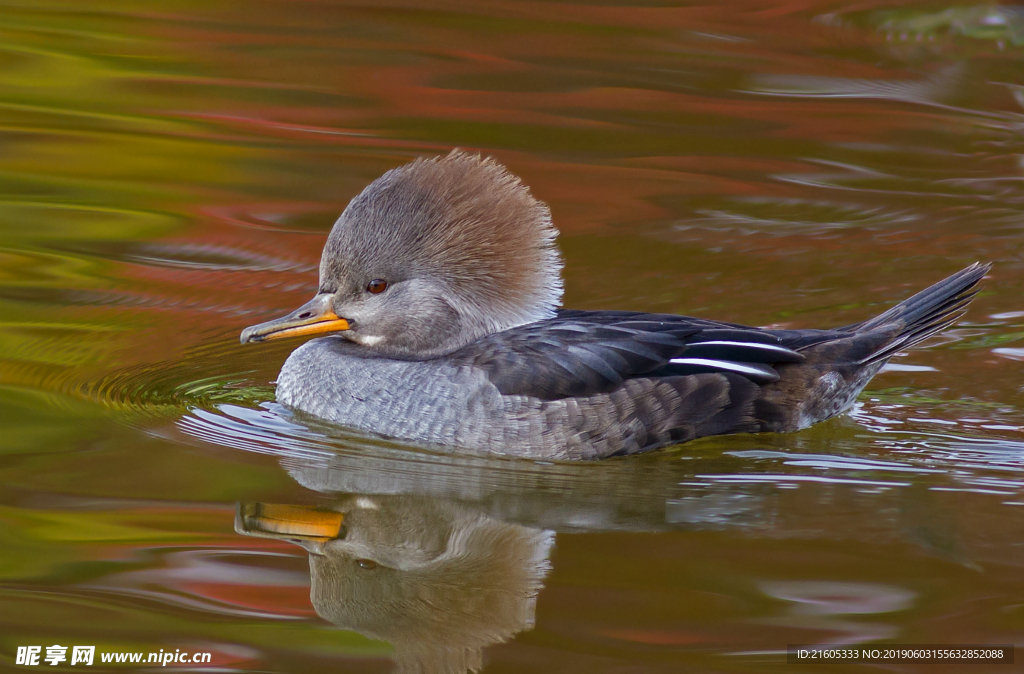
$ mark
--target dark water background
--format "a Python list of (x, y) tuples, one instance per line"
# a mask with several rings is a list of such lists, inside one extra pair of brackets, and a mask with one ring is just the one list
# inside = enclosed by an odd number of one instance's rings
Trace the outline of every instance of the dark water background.
[[(487, 672), (845, 671), (853, 665), (786, 665), (781, 654), (789, 643), (1021, 643), (1024, 634), (1024, 6), (991, 3), (673, 2), (246, 2), (0, 1), (0, 666), (12, 666), (18, 645), (96, 645), (99, 651), (209, 651), (221, 671), (390, 671), (395, 657), (411, 670), (460, 671), (482, 659)], [(481, 150), (503, 161), (551, 206), (566, 259), (566, 305), (682, 313), (756, 325), (826, 327), (859, 321), (977, 259), (996, 263), (965, 322), (880, 373), (851, 414), (796, 435), (713, 438), (633, 459), (578, 466), (444, 457), (299, 420), (274, 402), (273, 379), (294, 342), (240, 348), (239, 330), (296, 307), (312, 295), (323, 237), (349, 198), (388, 168), (456, 146)], [(233, 525), (238, 502), (313, 506), (346, 512), (365, 563), (339, 572), (343, 591), (312, 606), (307, 552), (284, 541), (237, 534)], [(887, 671), (968, 671), (972, 666), (904, 665)]]

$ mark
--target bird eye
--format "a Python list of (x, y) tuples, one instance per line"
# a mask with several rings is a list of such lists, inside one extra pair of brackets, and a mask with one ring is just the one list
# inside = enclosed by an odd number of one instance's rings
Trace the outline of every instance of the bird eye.
[(387, 289), (388, 285), (387, 281), (380, 279), (374, 279), (368, 283), (367, 287), (367, 291), (374, 294), (378, 294), (382, 292)]

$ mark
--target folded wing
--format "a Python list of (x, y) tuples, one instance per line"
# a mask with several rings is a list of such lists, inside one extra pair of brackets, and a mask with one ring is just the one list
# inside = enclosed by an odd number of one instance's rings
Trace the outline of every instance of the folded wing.
[(590, 396), (615, 390), (628, 380), (640, 378), (658, 379), (706, 373), (737, 374), (757, 384), (767, 384), (779, 380), (775, 365), (802, 362), (805, 357), (785, 344), (786, 339), (769, 331), (679, 316), (625, 312), (588, 312), (564, 311), (553, 319), (516, 328), (477, 342), (460, 358), (483, 370), (502, 394), (527, 396), (544, 400)]

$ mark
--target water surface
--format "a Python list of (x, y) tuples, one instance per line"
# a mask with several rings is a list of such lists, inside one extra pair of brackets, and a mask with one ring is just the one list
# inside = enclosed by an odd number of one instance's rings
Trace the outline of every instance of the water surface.
[[(98, 651), (205, 651), (222, 671), (407, 671), (566, 672), (790, 671), (782, 655), (788, 643), (1024, 643), (1024, 9), (1016, 5), (870, 2), (590, 3), (123, 2), (0, 2), (0, 559), (0, 660), (13, 665), (18, 645), (96, 645)], [(851, 415), (793, 435), (713, 438), (627, 460), (561, 465), (448, 456), (319, 425), (275, 403), (273, 380), (294, 343), (239, 347), (241, 328), (287, 312), (312, 296), (321, 245), (338, 212), (364, 185), (388, 168), (456, 146), (486, 152), (506, 164), (551, 206), (566, 260), (566, 306), (683, 313), (754, 325), (827, 327), (860, 321), (978, 259), (996, 263), (965, 322), (888, 366), (871, 384)], [(350, 548), (310, 562), (306, 550), (264, 530), (274, 514), (323, 523), (344, 512)], [(907, 666), (890, 670), (964, 671), (962, 667)]]

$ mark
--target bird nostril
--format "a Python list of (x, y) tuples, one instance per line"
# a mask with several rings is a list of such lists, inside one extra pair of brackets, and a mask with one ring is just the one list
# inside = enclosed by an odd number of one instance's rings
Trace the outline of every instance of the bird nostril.
[(305, 311), (307, 312), (304, 312), (297, 317), (300, 319), (307, 319), (313, 316), (312, 312), (308, 311)]

